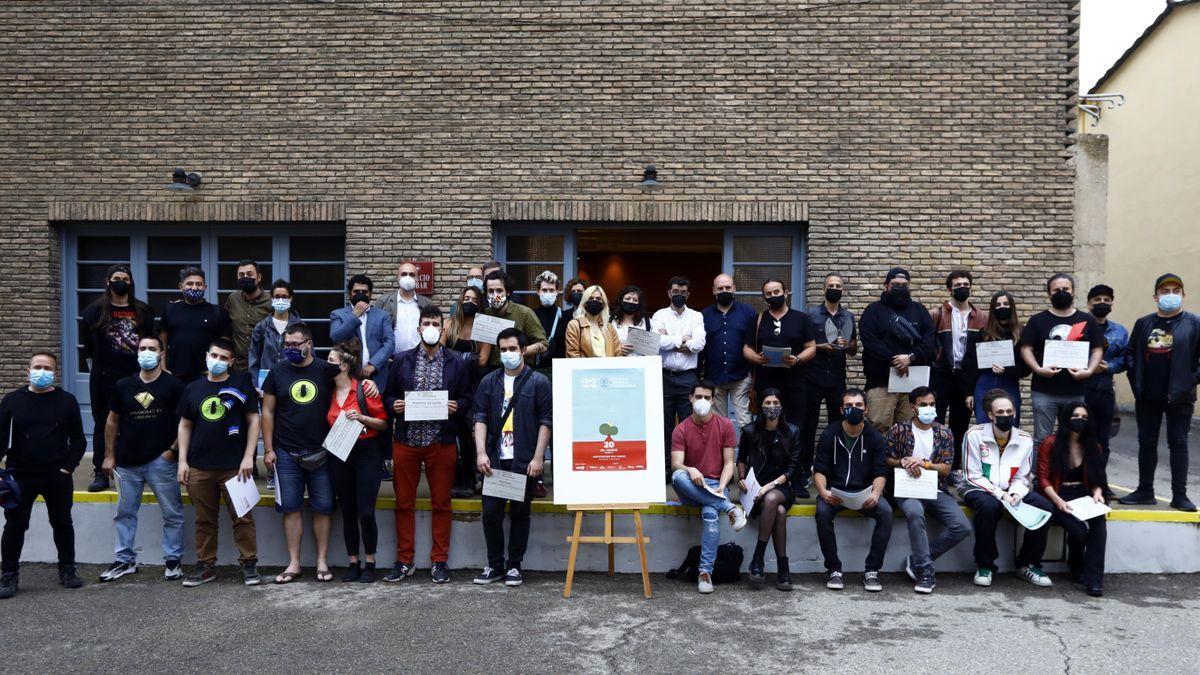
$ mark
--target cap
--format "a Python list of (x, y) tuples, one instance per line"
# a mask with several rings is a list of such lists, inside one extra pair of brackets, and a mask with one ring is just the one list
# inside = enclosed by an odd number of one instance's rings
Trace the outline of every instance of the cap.
[(1087, 294), (1087, 301), (1097, 296), (1103, 295), (1111, 298), (1115, 298), (1115, 294), (1113, 288), (1104, 284), (1097, 284), (1090, 289)]
[(903, 276), (905, 280), (911, 280), (911, 277), (908, 271), (900, 267), (896, 267), (889, 270), (885, 278), (885, 284), (890, 283), (890, 281), (899, 276)]
[(1182, 289), (1184, 285), (1181, 278), (1177, 275), (1172, 273), (1167, 273), (1160, 276), (1156, 281), (1154, 287), (1155, 293), (1163, 286), (1167, 284), (1177, 284)]

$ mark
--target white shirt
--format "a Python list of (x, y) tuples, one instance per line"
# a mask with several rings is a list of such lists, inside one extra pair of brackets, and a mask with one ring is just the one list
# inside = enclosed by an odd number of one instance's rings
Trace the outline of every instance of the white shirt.
[(288, 323), (287, 319), (282, 320), (272, 317), (272, 322), (275, 329), (280, 335), (283, 335)]
[(960, 368), (965, 353), (967, 336), (967, 318), (969, 310), (965, 312), (960, 310), (951, 303), (952, 315), (952, 366), (956, 369)]
[(401, 296), (400, 291), (397, 291), (396, 311), (394, 333), (394, 353), (399, 354), (417, 347), (419, 343), (419, 307), (415, 293), (411, 300), (406, 300)]
[[(501, 460), (512, 460), (514, 456), (514, 437), (512, 431), (503, 431), (504, 419), (501, 420), (502, 428), (500, 439), (499, 456)], [(516, 376), (511, 376), (506, 373), (504, 376), (504, 408), (507, 408), (512, 397)]]
[(360, 320), (359, 334), (362, 347), (361, 362), (364, 366), (369, 363), (370, 358), (370, 354), (367, 342), (366, 327), (371, 308), (368, 309), (359, 320)]
[(928, 429), (921, 429), (914, 422), (911, 426), (914, 437), (914, 446), (912, 456), (916, 459), (922, 461), (928, 460), (932, 457), (933, 449), (933, 430), (932, 426)]
[[(698, 365), (698, 354), (705, 348), (706, 334), (703, 318), (700, 312), (685, 306), (678, 315), (672, 307), (660, 309), (652, 316), (651, 327), (656, 333), (660, 329), (666, 329), (666, 335), (660, 334), (660, 352), (665, 370), (674, 371), (695, 369)], [(691, 339), (685, 343), (681, 340), (684, 335), (690, 335)], [(681, 346), (686, 346), (687, 352), (674, 351)]]

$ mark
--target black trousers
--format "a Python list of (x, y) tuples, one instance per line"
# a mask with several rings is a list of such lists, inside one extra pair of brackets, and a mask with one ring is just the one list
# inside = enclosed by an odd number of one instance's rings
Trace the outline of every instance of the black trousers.
[(1085, 402), (1091, 411), (1091, 420), (1095, 429), (1097, 438), (1102, 448), (1106, 466), (1109, 454), (1109, 445), (1113, 422), (1116, 412), (1116, 399), (1114, 390), (1088, 389), (1085, 393)]
[[(879, 571), (883, 563), (893, 526), (893, 509), (886, 499), (881, 498), (875, 507), (858, 511), (862, 516), (875, 521), (869, 550), (864, 566), (864, 571)], [(836, 515), (846, 508), (842, 506), (832, 506), (821, 499), (817, 499), (815, 521), (819, 543), (827, 571), (841, 571), (842, 565), (838, 554), (834, 520)]]
[[(846, 387), (844, 382), (824, 385), (806, 381), (805, 388), (804, 415), (801, 423), (789, 418), (791, 422), (799, 426), (802, 438), (801, 463), (806, 477), (811, 475), (811, 468), (813, 460), (817, 433), (827, 425), (842, 419), (841, 400)], [(825, 424), (821, 422), (820, 416), (822, 405), (826, 412)]]
[(14, 471), (13, 476), (21, 489), (21, 500), (17, 506), (5, 511), (5, 522), (0, 541), (0, 571), (6, 573), (18, 571), (20, 558), (34, 503), (39, 495), (43, 497), (57, 550), (59, 567), (75, 564), (75, 536), (71, 514), (74, 487), (71, 476), (55, 470), (46, 472), (24, 472)]
[(383, 457), (380, 451), (379, 436), (368, 439), (359, 439), (345, 463), (332, 455), (328, 459), (331, 471), (334, 491), (343, 518), (343, 535), (347, 555), (357, 557), (361, 553), (365, 555), (373, 555), (377, 552), (378, 528), (376, 520), (376, 505), (383, 473)]
[(93, 421), (92, 456), (93, 472), (100, 472), (105, 454), (106, 446), (104, 433), (109, 411), (109, 396), (114, 389), (118, 380), (129, 374), (112, 372), (94, 371), (89, 376), (89, 389), (91, 413)]
[(936, 396), (937, 406), (937, 422), (948, 425), (954, 436), (954, 459), (952, 468), (958, 470), (961, 465), (961, 456), (963, 439), (967, 430), (971, 424), (972, 410), (965, 405), (967, 397), (973, 395), (974, 391), (968, 391), (962, 380), (957, 373), (935, 372), (931, 375), (931, 384)]
[[(976, 567), (997, 570), (995, 562), (999, 555), (996, 539), (996, 530), (1001, 517), (1006, 511), (998, 499), (982, 490), (971, 490), (963, 496), (964, 503), (974, 511), (973, 526), (975, 536), (974, 553)], [(1048, 527), (1044, 526), (1035, 531), (1025, 531), (1023, 543), (1015, 558), (1015, 563), (1018, 568), (1026, 566), (1040, 566), (1048, 540)], [(1024, 502), (1052, 513), (1056, 510), (1046, 499), (1039, 494), (1031, 492), (1024, 497)]]
[(475, 488), (477, 476), (476, 463), (476, 450), (473, 432), (474, 424), (469, 414), (464, 421), (458, 422), (456, 435), (458, 448), (454, 487), (462, 487)]
[(692, 414), (690, 399), (692, 388), (698, 381), (698, 376), (696, 370), (677, 371), (670, 371), (663, 369), (663, 414), (665, 441), (665, 460), (667, 477), (669, 482), (671, 471), (670, 457), (672, 433), (678, 421), (682, 421)]
[[(482, 499), (482, 519), (489, 567), (497, 570), (520, 569), (528, 543), (530, 529), (532, 497), (536, 480), (528, 478), (526, 482), (525, 500), (521, 502), (484, 495)], [(503, 525), (506, 505), (508, 506), (510, 526), (509, 533), (507, 567), (505, 557), (505, 535)], [(500, 461), (497, 468), (507, 471), (511, 471), (512, 461)]]
[[(1096, 585), (1102, 587), (1104, 571), (1106, 543), (1106, 517), (1098, 516), (1083, 522), (1069, 513), (1052, 508), (1052, 517), (1066, 531), (1068, 547), (1067, 563), (1072, 576), (1078, 576), (1086, 586)], [(1063, 486), (1059, 491), (1059, 495), (1065, 502), (1088, 495), (1087, 490), (1081, 486)]]
[(1188, 434), (1195, 405), (1192, 401), (1169, 403), (1165, 400), (1141, 398), (1136, 400), (1135, 407), (1138, 430), (1139, 452), (1138, 456), (1139, 472), (1138, 490), (1154, 491), (1154, 477), (1158, 460), (1158, 443), (1163, 417), (1166, 417), (1167, 442), (1170, 454), (1171, 481), (1173, 496), (1186, 496), (1186, 487), (1188, 467)]

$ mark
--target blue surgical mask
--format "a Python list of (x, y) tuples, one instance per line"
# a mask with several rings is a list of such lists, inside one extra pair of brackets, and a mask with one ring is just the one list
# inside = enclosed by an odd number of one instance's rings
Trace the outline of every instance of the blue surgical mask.
[(281, 313), (285, 313), (289, 311), (291, 306), (291, 300), (289, 299), (276, 298), (271, 301), (272, 308), (277, 312)]
[(927, 425), (932, 424), (935, 420), (937, 415), (935, 406), (917, 407), (917, 416), (920, 422)]
[(467, 286), (478, 289), (482, 291), (484, 287), (484, 283), (482, 279), (475, 278), (471, 278), (467, 280)]
[(152, 370), (159, 365), (159, 354), (156, 352), (146, 350), (148, 351), (138, 351), (137, 360), (140, 368), (144, 370)]
[(45, 388), (50, 386), (54, 380), (54, 371), (37, 368), (29, 371), (29, 382), (36, 388)]
[(205, 296), (204, 289), (187, 288), (182, 291), (182, 295), (185, 300), (191, 303), (195, 303), (204, 300)]
[(218, 359), (206, 358), (206, 366), (210, 374), (218, 377), (226, 373), (230, 363)]
[(542, 306), (547, 307), (553, 306), (557, 300), (557, 293), (551, 292), (546, 293), (539, 293), (538, 296)]
[(505, 351), (500, 354), (500, 359), (503, 365), (506, 370), (514, 370), (518, 368), (522, 361), (522, 356), (519, 352), (509, 351)]
[(1177, 311), (1182, 307), (1183, 298), (1182, 294), (1162, 294), (1158, 296), (1158, 307), (1161, 311), (1169, 313)]

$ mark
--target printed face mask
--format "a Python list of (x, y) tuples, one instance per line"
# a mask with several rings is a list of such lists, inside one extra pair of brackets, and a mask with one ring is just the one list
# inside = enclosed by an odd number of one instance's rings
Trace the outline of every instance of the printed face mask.
[(774, 420), (779, 418), (782, 412), (782, 407), (778, 405), (763, 405), (761, 408), (763, 415), (767, 420)]
[(203, 289), (190, 288), (182, 289), (182, 295), (185, 300), (190, 303), (196, 303), (202, 301), (205, 296)]

